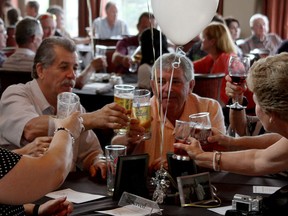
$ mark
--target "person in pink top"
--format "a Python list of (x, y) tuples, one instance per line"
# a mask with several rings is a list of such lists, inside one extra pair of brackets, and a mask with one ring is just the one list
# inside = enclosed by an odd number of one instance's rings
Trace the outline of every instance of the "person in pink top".
[[(195, 73), (223, 73), (228, 74), (228, 61), (231, 55), (237, 55), (237, 50), (229, 31), (225, 25), (217, 22), (212, 22), (202, 31), (201, 38), (202, 42), (201, 49), (207, 52), (208, 55), (200, 59), (193, 62), (194, 66)], [(221, 106), (224, 107), (227, 103), (229, 99), (225, 92), (225, 88), (226, 82), (224, 78), (223, 78), (220, 95), (221, 101)]]

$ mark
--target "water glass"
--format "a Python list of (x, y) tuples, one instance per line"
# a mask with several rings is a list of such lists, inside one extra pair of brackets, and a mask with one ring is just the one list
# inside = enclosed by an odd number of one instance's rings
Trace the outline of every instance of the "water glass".
[(132, 116), (140, 121), (140, 126), (141, 126), (145, 128), (145, 132), (143, 138), (145, 140), (150, 139), (151, 135), (151, 107), (150, 100), (151, 94), (149, 90), (145, 89), (138, 89), (134, 91), (134, 95), (132, 111)]
[(114, 191), (115, 181), (117, 167), (118, 157), (121, 156), (125, 156), (127, 147), (123, 145), (107, 145), (109, 146), (105, 146), (106, 163), (107, 169), (107, 194), (110, 196), (112, 196)]
[(68, 116), (72, 113), (80, 110), (80, 101), (79, 96), (74, 93), (70, 92), (63, 92), (57, 95), (57, 117), (62, 119), (67, 117)]
[(107, 47), (103, 45), (96, 45), (95, 48), (95, 57), (106, 57), (106, 53)]
[[(131, 85), (124, 84), (114, 85), (114, 102), (115, 102), (126, 109), (128, 117), (131, 117), (132, 108), (134, 93), (135, 87)], [(120, 134), (126, 134), (128, 129), (130, 128), (126, 127), (125, 128), (117, 129), (114, 130), (115, 133)]]

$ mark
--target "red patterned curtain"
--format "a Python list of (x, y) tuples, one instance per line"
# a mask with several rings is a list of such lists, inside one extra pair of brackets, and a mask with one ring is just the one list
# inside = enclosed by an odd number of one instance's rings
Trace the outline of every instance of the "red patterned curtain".
[[(87, 0), (83, 0), (78, 0), (79, 8), (79, 17), (78, 21), (79, 31), (79, 36), (87, 36), (87, 34), (85, 28), (89, 26), (89, 13), (88, 11)], [(92, 14), (92, 20), (93, 20), (100, 15), (100, 8), (101, 0), (89, 0), (88, 1), (90, 1)]]
[(288, 12), (287, 14), (288, 8), (288, 1), (286, 0), (264, 0), (264, 5), (263, 3), (264, 8), (263, 10), (266, 15), (268, 16), (270, 23), (270, 31), (275, 33), (279, 35), (280, 37), (284, 39), (288, 39)]

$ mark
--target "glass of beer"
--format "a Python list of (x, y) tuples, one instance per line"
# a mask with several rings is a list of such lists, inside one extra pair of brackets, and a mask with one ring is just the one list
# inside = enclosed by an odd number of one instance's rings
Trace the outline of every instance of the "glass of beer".
[(207, 138), (211, 135), (211, 124), (209, 114), (208, 112), (202, 112), (194, 114), (193, 114), (189, 116), (190, 121), (193, 125), (193, 129), (191, 135), (193, 137), (198, 140), (201, 144), (201, 145), (205, 145), (208, 144)]
[[(174, 132), (175, 143), (190, 144), (190, 142), (188, 138), (190, 137), (192, 127), (191, 126), (191, 122), (184, 121), (180, 120), (176, 120), (175, 125)], [(186, 161), (190, 160), (190, 158), (185, 150), (174, 148), (174, 153), (172, 156), (173, 159)]]
[(151, 135), (151, 107), (150, 100), (151, 94), (149, 90), (145, 89), (138, 89), (134, 91), (134, 95), (132, 111), (132, 116), (140, 121), (140, 126), (141, 126), (145, 128), (145, 132), (143, 138), (145, 140), (150, 139)]
[[(135, 87), (131, 85), (124, 84), (114, 85), (114, 102), (115, 102), (126, 109), (128, 117), (131, 117), (132, 108), (134, 93)], [(127, 133), (128, 127), (124, 127), (126, 128), (116, 129), (113, 131), (118, 134), (122, 134), (122, 135)]]

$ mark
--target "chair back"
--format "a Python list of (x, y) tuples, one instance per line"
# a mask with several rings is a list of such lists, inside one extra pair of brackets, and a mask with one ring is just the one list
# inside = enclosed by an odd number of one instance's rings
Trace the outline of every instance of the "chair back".
[(212, 98), (218, 100), (220, 103), (220, 93), (221, 89), (222, 81), (225, 75), (225, 73), (205, 74), (203, 74), (195, 73), (195, 85), (193, 91), (193, 93), (198, 94), (199, 96)]
[(0, 96), (1, 96), (5, 89), (9, 86), (13, 84), (24, 83), (25, 83), (32, 80), (31, 73), (32, 72), (26, 71), (28, 72), (20, 71), (13, 71), (5, 70), (1, 69), (0, 72)]

